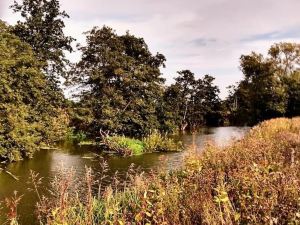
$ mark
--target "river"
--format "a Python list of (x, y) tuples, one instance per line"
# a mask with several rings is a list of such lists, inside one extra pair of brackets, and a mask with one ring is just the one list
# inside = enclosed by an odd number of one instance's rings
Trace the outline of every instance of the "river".
[[(58, 172), (62, 165), (66, 168), (74, 168), (79, 177), (85, 172), (85, 166), (91, 167), (94, 171), (98, 171), (100, 167), (99, 160), (93, 158), (96, 150), (90, 147), (67, 145), (60, 146), (59, 150), (45, 150), (37, 152), (33, 158), (19, 162), (10, 164), (5, 170), (16, 176), (18, 180), (15, 179), (10, 175), (4, 172), (0, 173), (0, 224), (5, 224), (4, 211), (1, 207), (5, 206), (4, 199), (13, 195), (14, 190), (18, 192), (18, 195), (23, 195), (18, 208), (19, 221), (21, 225), (27, 225), (35, 224), (34, 215), (35, 202), (37, 201), (37, 197), (35, 193), (29, 189), (29, 175), (31, 170), (38, 172), (43, 179), (43, 183), (42, 190), (46, 190), (50, 188), (50, 181)], [(109, 174), (113, 174), (116, 170), (121, 174), (126, 172), (131, 164), (135, 165), (146, 171), (159, 168), (159, 170), (170, 170), (178, 168), (181, 166), (184, 158), (191, 148), (201, 151), (207, 141), (211, 141), (221, 146), (229, 144), (232, 139), (239, 139), (250, 129), (247, 127), (217, 127), (215, 128), (203, 128), (198, 133), (192, 134), (186, 134), (178, 136), (185, 146), (185, 151), (177, 153), (153, 153), (136, 156), (127, 157), (109, 156), (104, 156), (109, 168)]]

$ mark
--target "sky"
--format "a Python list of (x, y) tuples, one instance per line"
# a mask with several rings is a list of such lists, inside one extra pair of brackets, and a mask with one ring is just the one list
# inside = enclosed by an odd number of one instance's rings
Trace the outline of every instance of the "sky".
[[(85, 42), (84, 32), (89, 30), (93, 27), (106, 25), (112, 27), (119, 34), (123, 34), (128, 30), (134, 35), (144, 38), (152, 53), (160, 52), (167, 57), (166, 68), (162, 69), (163, 75), (166, 79), (168, 84), (172, 83), (177, 71), (185, 69), (191, 70), (198, 79), (208, 73), (216, 78), (215, 83), (221, 90), (220, 96), (224, 99), (228, 93), (226, 87), (237, 82), (243, 78), (239, 65), (239, 59), (242, 54), (248, 54), (252, 51), (266, 54), (268, 49), (273, 43), (286, 41), (293, 42), (300, 42), (300, 0), (105, 0), (60, 0), (62, 9), (69, 14), (70, 18), (65, 20), (66, 26), (65, 30), (66, 34), (75, 37), (80, 44)], [(0, 0), (0, 18), (10, 24), (14, 24), (19, 18), (18, 14), (13, 14), (9, 7), (14, 0)], [(67, 56), (74, 62), (80, 58), (80, 53), (76, 52)]]

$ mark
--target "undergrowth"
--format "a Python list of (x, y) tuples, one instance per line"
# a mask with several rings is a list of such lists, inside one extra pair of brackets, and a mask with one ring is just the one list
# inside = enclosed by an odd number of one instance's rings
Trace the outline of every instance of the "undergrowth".
[(166, 152), (181, 151), (183, 148), (182, 143), (174, 140), (166, 135), (162, 134), (157, 131), (153, 131), (152, 133), (140, 140), (123, 136), (108, 136), (104, 138), (102, 142), (107, 149), (121, 155), (139, 155), (144, 153), (159, 152)]

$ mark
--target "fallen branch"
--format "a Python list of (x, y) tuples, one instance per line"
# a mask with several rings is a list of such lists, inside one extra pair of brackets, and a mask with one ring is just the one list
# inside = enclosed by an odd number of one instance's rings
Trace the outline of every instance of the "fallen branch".
[(16, 180), (19, 181), (19, 178), (10, 172), (6, 170), (5, 171), (6, 173)]

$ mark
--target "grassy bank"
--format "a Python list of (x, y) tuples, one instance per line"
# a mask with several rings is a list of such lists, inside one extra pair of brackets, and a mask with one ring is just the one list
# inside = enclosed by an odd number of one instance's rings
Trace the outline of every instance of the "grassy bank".
[(51, 199), (42, 199), (39, 203), (38, 211), (42, 224), (185, 224), (300, 224), (300, 118), (293, 119), (274, 119), (263, 123), (253, 128), (245, 138), (223, 149), (210, 145), (199, 155), (192, 153), (186, 160), (186, 165), (180, 171), (164, 174), (145, 174), (128, 170), (127, 182), (120, 182), (116, 176), (111, 185), (105, 188), (101, 187), (102, 180), (95, 181), (91, 170), (87, 169), (85, 180), (80, 186), (72, 177), (72, 173), (66, 173), (55, 181), (56, 195)]

